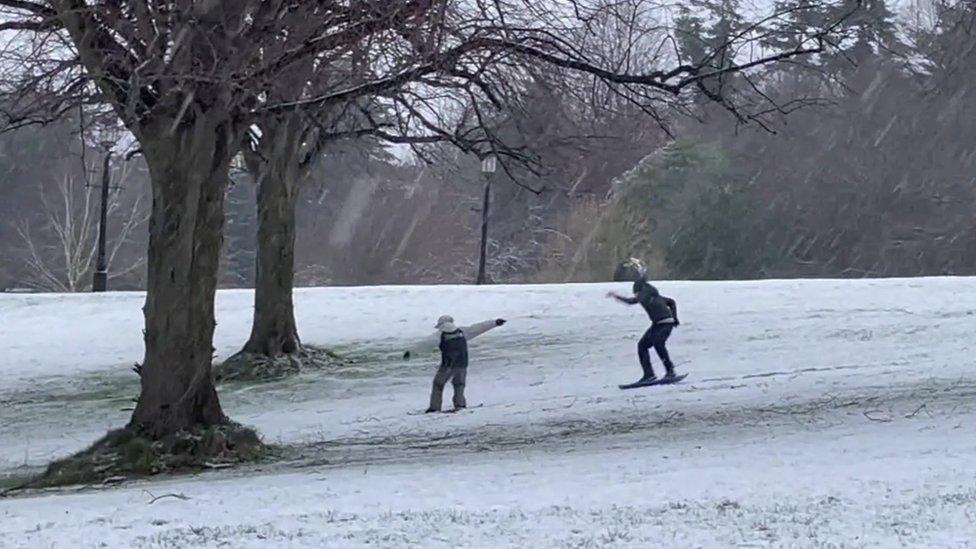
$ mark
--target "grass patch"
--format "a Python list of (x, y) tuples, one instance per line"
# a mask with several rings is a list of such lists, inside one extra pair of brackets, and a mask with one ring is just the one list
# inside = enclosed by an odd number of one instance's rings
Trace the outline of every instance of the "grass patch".
[(0, 475), (0, 498), (8, 494), (24, 487), (29, 484), (32, 478), (28, 473), (21, 474), (10, 474)]
[(76, 404), (89, 402), (108, 403), (112, 405), (131, 403), (131, 394), (138, 391), (139, 386), (138, 377), (132, 374), (128, 367), (124, 368), (120, 367), (118, 371), (114, 370), (96, 374), (84, 374), (74, 378), (63, 377), (41, 380), (34, 386), (21, 388), (0, 394), (0, 400), (12, 407), (31, 405), (54, 403), (61, 407), (66, 403)]
[(109, 484), (166, 473), (181, 473), (223, 468), (264, 459), (272, 450), (262, 442), (255, 431), (235, 423), (228, 424), (178, 432), (158, 440), (151, 440), (133, 430), (125, 428), (110, 432), (87, 449), (71, 456), (51, 463), (44, 472), (26, 481), (19, 479), (19, 483), (11, 482), (8, 491), (80, 485)]

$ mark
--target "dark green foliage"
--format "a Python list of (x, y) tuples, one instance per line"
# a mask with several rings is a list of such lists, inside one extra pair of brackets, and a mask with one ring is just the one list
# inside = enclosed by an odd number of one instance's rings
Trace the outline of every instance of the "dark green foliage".
[(737, 172), (725, 151), (718, 145), (694, 141), (684, 141), (671, 144), (645, 159), (617, 182), (615, 198), (601, 227), (600, 243), (613, 249), (616, 256), (625, 257), (632, 255), (647, 258), (651, 265), (652, 278), (667, 275), (674, 278), (700, 279), (705, 278), (752, 278), (762, 269), (762, 249), (757, 249), (756, 236), (763, 222), (762, 211), (756, 207), (746, 181)]
[(702, 188), (687, 209), (685, 222), (677, 233), (672, 236), (672, 242), (667, 252), (666, 262), (673, 277), (688, 279), (745, 279), (758, 277), (762, 272), (765, 249), (760, 238), (764, 212), (754, 204), (754, 199), (741, 178), (730, 175), (729, 181)]

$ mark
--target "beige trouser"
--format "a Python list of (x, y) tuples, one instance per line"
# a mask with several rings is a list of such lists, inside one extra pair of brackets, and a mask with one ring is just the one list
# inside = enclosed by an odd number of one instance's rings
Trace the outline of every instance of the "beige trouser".
[(453, 404), (455, 408), (466, 408), (466, 403), (464, 392), (466, 378), (467, 368), (462, 368), (447, 366), (440, 366), (434, 378), (430, 401), (429, 411), (440, 411), (442, 406), (443, 392), (448, 381), (452, 382), (454, 392), (453, 399)]

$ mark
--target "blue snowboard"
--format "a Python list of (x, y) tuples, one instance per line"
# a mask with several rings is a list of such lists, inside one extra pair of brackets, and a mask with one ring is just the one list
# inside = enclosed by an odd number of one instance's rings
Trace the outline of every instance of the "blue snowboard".
[(677, 383), (686, 378), (688, 374), (682, 374), (671, 378), (661, 378), (647, 382), (637, 382), (623, 385), (619, 385), (619, 389), (631, 389), (661, 385), (667, 385)]

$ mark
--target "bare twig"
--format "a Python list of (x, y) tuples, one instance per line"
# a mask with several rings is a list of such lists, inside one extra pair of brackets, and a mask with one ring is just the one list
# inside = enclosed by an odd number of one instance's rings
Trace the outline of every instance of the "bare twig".
[(158, 501), (162, 499), (169, 498), (173, 498), (183, 500), (190, 500), (191, 498), (187, 496), (182, 493), (169, 493), (156, 496), (147, 490), (143, 490), (144, 493), (148, 495), (151, 499), (147, 504), (151, 505)]
[(913, 412), (905, 416), (907, 418), (913, 418), (922, 411), (924, 410), (926, 414), (931, 417), (931, 413), (929, 412), (925, 403), (920, 404)]
[(872, 421), (877, 422), (881, 422), (885, 423), (893, 421), (889, 414), (881, 410), (868, 410), (863, 412), (864, 417)]

